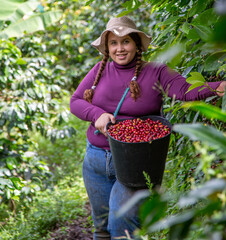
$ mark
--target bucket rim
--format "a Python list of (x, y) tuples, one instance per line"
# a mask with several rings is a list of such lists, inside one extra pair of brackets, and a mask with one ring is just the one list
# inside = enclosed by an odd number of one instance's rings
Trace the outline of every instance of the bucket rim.
[(173, 126), (172, 125), (169, 120), (161, 116), (155, 115), (147, 115), (145, 116), (138, 117), (124, 118), (120, 119), (116, 119), (116, 123), (117, 121), (120, 122), (126, 120), (131, 120), (139, 118), (143, 120), (143, 119), (147, 119), (152, 117), (156, 117), (161, 119), (165, 121), (169, 124), (170, 132), (166, 135), (165, 136), (158, 139), (155, 139), (149, 142), (144, 141), (142, 142), (126, 142), (120, 141), (114, 138), (109, 134), (108, 129), (110, 125), (114, 125), (111, 121), (107, 123), (106, 128), (108, 137), (113, 140), (120, 143), (127, 144), (151, 144), (151, 143), (167, 137), (170, 135), (171, 135)]

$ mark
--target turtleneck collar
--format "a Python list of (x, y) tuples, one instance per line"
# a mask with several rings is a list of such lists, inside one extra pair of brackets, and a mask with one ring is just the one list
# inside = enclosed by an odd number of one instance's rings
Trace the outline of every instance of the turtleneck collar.
[(128, 69), (132, 68), (136, 66), (136, 56), (129, 64), (125, 65), (121, 65), (113, 61), (113, 64), (115, 68), (122, 69)]

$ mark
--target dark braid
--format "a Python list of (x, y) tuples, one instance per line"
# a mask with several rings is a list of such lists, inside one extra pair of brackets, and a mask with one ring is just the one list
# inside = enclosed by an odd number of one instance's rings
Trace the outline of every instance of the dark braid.
[[(108, 32), (106, 36), (105, 47), (105, 53), (100, 66), (98, 72), (94, 81), (93, 86), (97, 86), (101, 77), (102, 73), (105, 68), (107, 62), (109, 58), (108, 43)], [(83, 98), (90, 103), (92, 102), (93, 94), (94, 96), (94, 89), (90, 88), (92, 89), (86, 89), (84, 93)]]
[[(136, 44), (137, 48), (136, 61), (135, 73), (134, 75), (136, 78), (137, 79), (141, 71), (142, 65), (142, 59), (141, 61), (142, 55), (141, 44), (141, 40), (140, 36), (136, 33), (132, 33), (128, 35), (133, 39)], [(140, 89), (139, 85), (136, 80), (134, 80), (130, 82), (130, 88), (131, 96), (135, 101), (140, 95)]]

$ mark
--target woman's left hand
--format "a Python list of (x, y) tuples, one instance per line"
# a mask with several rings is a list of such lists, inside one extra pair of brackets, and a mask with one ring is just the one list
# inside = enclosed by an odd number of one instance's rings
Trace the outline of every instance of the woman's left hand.
[(107, 124), (110, 120), (112, 123), (116, 123), (114, 122), (116, 121), (114, 115), (109, 113), (104, 113), (96, 120), (95, 124), (95, 128), (98, 130), (107, 137), (106, 123)]
[(221, 82), (219, 86), (216, 88), (217, 94), (218, 96), (223, 97), (225, 93), (226, 81), (222, 81), (224, 82)]

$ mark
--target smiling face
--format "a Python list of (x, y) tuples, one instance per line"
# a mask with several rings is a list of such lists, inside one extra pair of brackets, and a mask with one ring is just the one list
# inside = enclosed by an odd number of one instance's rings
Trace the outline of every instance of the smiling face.
[(128, 35), (127, 35), (123, 37), (119, 37), (110, 32), (108, 38), (108, 45), (109, 55), (112, 59), (112, 60), (121, 65), (126, 65), (130, 63), (132, 61), (136, 54), (136, 45), (133, 39)]

